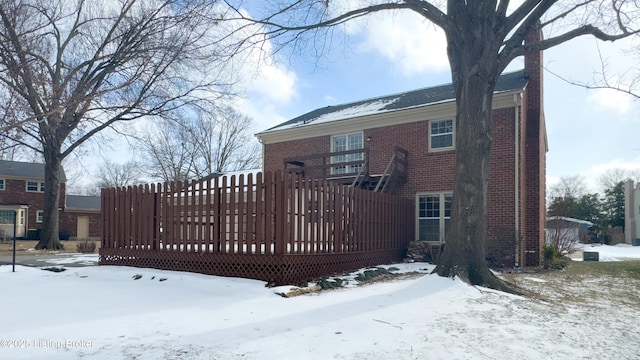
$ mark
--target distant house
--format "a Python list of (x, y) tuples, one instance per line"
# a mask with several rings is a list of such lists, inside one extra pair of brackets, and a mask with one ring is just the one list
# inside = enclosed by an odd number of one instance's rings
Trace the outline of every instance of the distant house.
[[(282, 169), (312, 177), (326, 179), (374, 191), (383, 191), (411, 199), (415, 205), (415, 229), (412, 247), (431, 248), (443, 246), (450, 218), (452, 194), (454, 186), (456, 148), (455, 93), (451, 83), (417, 90), (344, 104), (319, 108), (256, 134), (263, 147), (263, 169), (272, 171)], [(544, 240), (545, 208), (545, 163), (547, 147), (542, 98), (542, 53), (533, 53), (526, 56), (523, 70), (502, 75), (497, 82), (493, 99), (492, 136), (488, 206), (487, 259), (496, 266), (538, 265)], [(539, 34), (530, 34), (528, 41), (539, 39)]]
[(625, 243), (634, 245), (635, 246), (640, 246), (640, 184), (634, 184), (634, 180), (626, 180), (625, 185)]
[(570, 247), (574, 244), (582, 242), (588, 242), (588, 231), (590, 227), (594, 225), (592, 222), (568, 217), (557, 216), (547, 217), (545, 232), (545, 240), (547, 244), (554, 244), (559, 245), (560, 248)]
[[(8, 238), (13, 236), (13, 223), (16, 222), (16, 229), (15, 236), (20, 239), (37, 237), (38, 231), (41, 227), (44, 215), (44, 164), (0, 160), (0, 229)], [(61, 238), (81, 239), (90, 238), (100, 238), (101, 230), (100, 197), (66, 195), (66, 177), (62, 169), (60, 189), (59, 218), (59, 227)], [(17, 217), (14, 221), (14, 210)]]

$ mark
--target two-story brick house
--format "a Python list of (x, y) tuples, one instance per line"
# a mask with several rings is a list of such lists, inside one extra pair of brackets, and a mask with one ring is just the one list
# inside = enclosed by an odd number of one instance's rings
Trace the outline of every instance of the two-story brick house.
[[(33, 238), (41, 226), (44, 214), (44, 164), (0, 160), (0, 230), (8, 237), (13, 237), (13, 224), (16, 223), (16, 238)], [(100, 198), (89, 196), (66, 195), (66, 179), (64, 171), (61, 175), (59, 213), (59, 227), (62, 237), (77, 238), (99, 238), (101, 230)]]
[[(454, 90), (451, 83), (357, 102), (320, 108), (256, 134), (263, 147), (263, 170), (288, 169), (315, 177), (329, 178), (347, 184), (392, 192), (415, 201), (415, 244), (439, 245), (444, 243), (450, 214), (450, 206), (455, 173), (455, 114), (456, 110)], [(545, 206), (545, 162), (547, 148), (542, 96), (542, 53), (526, 55), (524, 70), (503, 74), (497, 84), (493, 99), (492, 142), (488, 204), (487, 258), (494, 266), (523, 266), (538, 265), (544, 240)], [(391, 186), (386, 186), (395, 176), (399, 174)]]

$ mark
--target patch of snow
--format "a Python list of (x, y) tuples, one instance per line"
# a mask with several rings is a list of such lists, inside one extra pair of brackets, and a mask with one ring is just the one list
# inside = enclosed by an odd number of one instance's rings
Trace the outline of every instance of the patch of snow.
[(69, 264), (94, 265), (98, 264), (99, 258), (99, 254), (91, 254), (71, 253), (66, 254), (60, 254), (61, 256), (57, 258), (50, 258), (39, 260), (38, 261), (44, 262), (48, 264), (62, 265)]
[(627, 244), (608, 245), (600, 244), (589, 244), (583, 246), (581, 250), (584, 252), (595, 252), (599, 253), (599, 261), (620, 261), (634, 259), (640, 259), (640, 247)]
[(300, 122), (279, 127), (272, 130), (280, 130), (299, 127), (311, 124), (317, 124), (365, 116), (388, 112), (393, 110), (386, 110), (385, 107), (394, 103), (400, 98), (398, 97), (395, 98), (368, 102), (359, 105), (349, 106), (341, 110), (334, 111), (304, 122)]

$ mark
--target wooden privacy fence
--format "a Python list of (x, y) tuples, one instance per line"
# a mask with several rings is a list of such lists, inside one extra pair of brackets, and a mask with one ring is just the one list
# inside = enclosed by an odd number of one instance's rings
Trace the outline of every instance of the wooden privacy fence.
[(297, 283), (357, 268), (401, 260), (413, 235), (413, 205), (409, 200), (387, 194), (370, 192), (327, 181), (305, 178), (301, 174), (270, 172), (208, 179), (186, 183), (176, 182), (102, 190), (103, 237), (100, 252), (100, 264), (144, 267), (259, 279), (275, 285)]

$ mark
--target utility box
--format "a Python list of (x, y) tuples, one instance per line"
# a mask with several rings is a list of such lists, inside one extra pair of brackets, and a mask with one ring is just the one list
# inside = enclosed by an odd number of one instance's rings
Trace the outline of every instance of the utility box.
[(599, 253), (597, 252), (583, 252), (583, 261), (599, 261)]
[(637, 239), (633, 239), (632, 244), (634, 246), (640, 246), (640, 238), (635, 238)]

